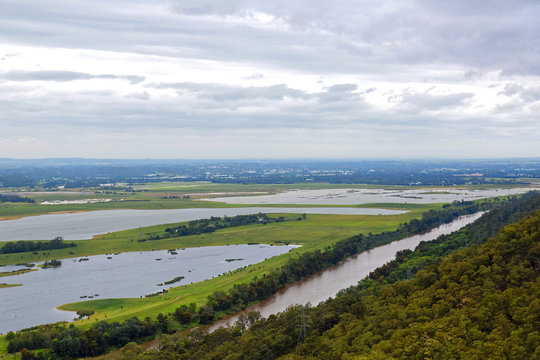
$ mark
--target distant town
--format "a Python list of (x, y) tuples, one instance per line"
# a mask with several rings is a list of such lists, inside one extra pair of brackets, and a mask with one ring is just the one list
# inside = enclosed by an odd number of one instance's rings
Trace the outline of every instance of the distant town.
[(246, 183), (277, 184), (310, 183), (362, 184), (416, 186), (436, 186), (529, 183), (540, 177), (540, 159), (481, 160), (397, 161), (371, 160), (358, 161), (348, 160), (339, 161), (309, 160), (267, 160), (263, 161), (245, 160), (133, 160), (52, 159), (30, 160), (0, 159), (0, 187), (20, 187), (58, 189), (81, 187), (120, 187), (125, 188), (135, 183), (168, 181), (179, 182), (207, 181), (217, 183)]

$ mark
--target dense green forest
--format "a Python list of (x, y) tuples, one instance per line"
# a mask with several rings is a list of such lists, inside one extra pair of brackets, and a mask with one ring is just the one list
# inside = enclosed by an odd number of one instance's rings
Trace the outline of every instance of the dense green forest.
[[(403, 274), (407, 277), (412, 277), (413, 272), (431, 263), (435, 263), (445, 254), (483, 240), (510, 222), (540, 208), (540, 196), (531, 192), (521, 198), (513, 198), (505, 202), (467, 203), (456, 203), (440, 211), (427, 212), (423, 220), (416, 220), (403, 225), (396, 231), (379, 234), (353, 237), (338, 243), (324, 252), (315, 252), (291, 261), (276, 273), (233, 288), (229, 294), (217, 293), (209, 297), (207, 305), (196, 310), (195, 305), (179, 307), (174, 314), (161, 315), (155, 320), (148, 318), (143, 321), (134, 318), (124, 323), (112, 323), (100, 322), (87, 331), (61, 325), (50, 325), (10, 334), (8, 351), (13, 352), (28, 349), (49, 348), (40, 355), (46, 358), (58, 355), (70, 357), (97, 355), (119, 345), (124, 345), (131, 341), (140, 341), (160, 333), (162, 346), (167, 352), (146, 354), (144, 358), (176, 358), (187, 359), (210, 358), (221, 359), (232, 354), (238, 355), (238, 359), (253, 358), (243, 354), (242, 339), (256, 339), (256, 331), (262, 331), (261, 336), (271, 336), (272, 344), (260, 341), (264, 348), (255, 347), (262, 358), (273, 358), (295, 351), (295, 345), (309, 340), (314, 336), (322, 336), (349, 315), (367, 314), (366, 299), (376, 298), (376, 294), (382, 292), (381, 287), (402, 285), (403, 281), (392, 285), (385, 284), (393, 274)], [(175, 329), (170, 325), (176, 323), (189, 325), (211, 322), (216, 312), (229, 309), (236, 310), (250, 302), (267, 296), (286, 283), (331, 265), (356, 252), (394, 240), (411, 231), (421, 231), (430, 224), (467, 213), (474, 212), (495, 204), (499, 205), (489, 212), (475, 226), (471, 225), (462, 232), (438, 240), (428, 245), (424, 243), (414, 252), (400, 252), (393, 265), (387, 266), (388, 274), (372, 274), (371, 279), (362, 282), (358, 287), (345, 291), (336, 299), (315, 308), (296, 307), (290, 309), (280, 316), (272, 316), (267, 320), (257, 321), (258, 317), (254, 315), (237, 326), (229, 329), (222, 329), (203, 337), (199, 329), (185, 337), (179, 333), (169, 336), (164, 335)], [(285, 318), (294, 329), (280, 327)], [(422, 253), (421, 261), (412, 255)], [(281, 346), (272, 343), (281, 340)], [(402, 275), (394, 275), (394, 279), (399, 279)], [(254, 324), (248, 331), (247, 324)], [(31, 359), (32, 353), (24, 352)], [(298, 318), (307, 319), (299, 323)], [(299, 325), (303, 330), (298, 333)], [(144, 349), (137, 347), (137, 352)]]

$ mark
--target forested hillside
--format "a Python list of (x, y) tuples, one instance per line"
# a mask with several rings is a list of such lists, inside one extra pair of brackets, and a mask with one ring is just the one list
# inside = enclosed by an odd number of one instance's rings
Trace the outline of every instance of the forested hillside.
[(362, 304), (363, 312), (356, 314), (349, 310), (342, 314), (339, 323), (322, 334), (314, 332), (285, 359), (315, 358), (320, 359), (341, 359), (353, 354), (362, 355), (361, 359), (389, 359), (539, 359), (540, 353), (540, 212), (506, 228), (500, 234), (479, 246), (460, 251), (446, 259), (437, 266), (432, 266), (420, 271), (413, 280), (395, 283), (379, 292), (363, 296), (361, 302), (356, 301), (352, 307)]
[[(267, 320), (245, 319), (234, 327), (218, 330), (205, 337), (197, 330), (188, 335), (178, 333), (171, 336), (163, 336), (159, 341), (159, 351), (146, 351), (141, 347), (130, 343), (122, 351), (107, 355), (108, 359), (299, 359), (540, 359), (540, 211), (500, 230), (497, 235), (478, 245), (470, 245), (483, 240), (483, 229), (497, 229), (505, 222), (538, 208), (539, 200), (537, 196), (529, 199), (517, 209), (494, 210), (481, 222), (442, 240), (421, 244), (415, 252), (398, 254), (396, 264), (390, 267), (386, 276), (377, 275), (346, 291), (339, 296), (316, 307), (294, 307), (277, 316), (272, 315)], [(410, 267), (405, 272), (411, 279), (387, 284), (386, 278), (406, 264)], [(426, 266), (413, 277), (412, 266), (418, 266), (421, 259), (434, 264)], [(469, 246), (438, 261), (444, 253), (463, 246)]]

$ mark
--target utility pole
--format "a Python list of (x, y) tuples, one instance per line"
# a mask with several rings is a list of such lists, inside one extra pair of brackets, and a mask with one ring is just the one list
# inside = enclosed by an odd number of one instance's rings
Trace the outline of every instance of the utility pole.
[(298, 345), (302, 344), (303, 342), (307, 337), (309, 328), (311, 327), (306, 321), (309, 317), (309, 316), (305, 314), (305, 307), (302, 307), (301, 312), (299, 316), (300, 324), (296, 325), (299, 334), (297, 344)]

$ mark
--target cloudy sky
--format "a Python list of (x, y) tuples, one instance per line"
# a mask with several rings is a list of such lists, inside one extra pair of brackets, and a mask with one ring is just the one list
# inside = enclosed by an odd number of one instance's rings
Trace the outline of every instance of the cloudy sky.
[(431, 158), (527, 157), (540, 155), (540, 0), (465, 0), (443, 1), (421, 0), (244, 0), (144, 0), (0, 0), (0, 157), (27, 158), (52, 157), (137, 158)]

